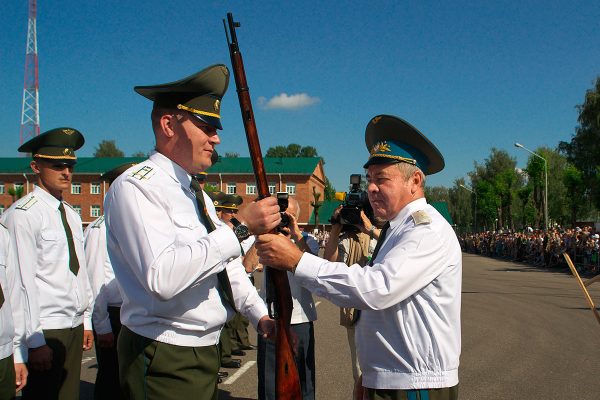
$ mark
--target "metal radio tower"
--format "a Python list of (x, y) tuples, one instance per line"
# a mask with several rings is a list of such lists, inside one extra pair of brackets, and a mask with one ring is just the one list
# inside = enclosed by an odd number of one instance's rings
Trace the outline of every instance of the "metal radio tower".
[(36, 30), (36, 0), (29, 0), (28, 24), (24, 84), (21, 122), (20, 133), (20, 144), (21, 144), (40, 134), (39, 115), (39, 103), (38, 66), (38, 62)]

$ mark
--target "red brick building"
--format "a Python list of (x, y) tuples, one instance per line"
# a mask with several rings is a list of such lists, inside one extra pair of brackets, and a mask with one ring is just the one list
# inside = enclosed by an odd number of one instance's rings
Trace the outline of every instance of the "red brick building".
[[(312, 212), (313, 188), (324, 197), (325, 178), (322, 159), (317, 158), (264, 158), (269, 188), (272, 193), (285, 191), (298, 200), (301, 207), (300, 224), (306, 224)], [(74, 170), (71, 190), (64, 194), (64, 199), (79, 212), (85, 226), (104, 213), (103, 202), (109, 184), (100, 180), (101, 174), (127, 162), (142, 162), (144, 158), (135, 157), (107, 158), (80, 157)], [(238, 193), (247, 203), (257, 198), (256, 185), (250, 158), (241, 156), (240, 158), (220, 158), (218, 162), (209, 169), (207, 182), (219, 190), (228, 193)], [(30, 168), (30, 158), (21, 157), (17, 158), (0, 158), (0, 215), (18, 198), (31, 192), (34, 188), (37, 178)]]

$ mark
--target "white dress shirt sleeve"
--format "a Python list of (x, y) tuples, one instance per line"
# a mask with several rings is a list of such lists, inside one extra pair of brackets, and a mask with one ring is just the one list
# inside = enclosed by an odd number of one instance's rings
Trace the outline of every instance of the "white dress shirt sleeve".
[(38, 300), (39, 296), (38, 289), (35, 281), (37, 266), (37, 250), (35, 229), (31, 225), (31, 221), (26, 218), (15, 218), (15, 213), (22, 212), (18, 210), (11, 210), (8, 214), (4, 222), (8, 229), (14, 244), (15, 255), (17, 260), (15, 268), (19, 270), (22, 280), (23, 290), (23, 311), (24, 325), (26, 329), (26, 344), (28, 348), (35, 348), (40, 347), (46, 344), (40, 321), (40, 309)]
[(329, 262), (318, 257), (305, 253), (295, 271), (295, 277), (298, 282), (316, 294), (328, 299), (338, 306), (362, 309), (382, 310), (401, 302), (421, 289), (434, 280), (446, 267), (443, 248), (445, 241), (427, 225), (421, 225), (403, 232), (400, 236), (391, 235), (381, 249), (382, 257), (377, 258), (383, 261), (364, 268), (357, 264), (350, 266), (337, 262)]
[(92, 317), (94, 330), (99, 334), (106, 334), (112, 332), (109, 318), (106, 292), (105, 272), (104, 270), (108, 255), (106, 247), (105, 230), (104, 224), (95, 228), (92, 223), (85, 231), (85, 252), (89, 278), (94, 299)]
[[(142, 184), (134, 179), (117, 182), (120, 186), (117, 191), (109, 192), (105, 204), (109, 205), (106, 220), (109, 236), (114, 235), (113, 239), (122, 254), (126, 254), (130, 265), (134, 267), (134, 273), (147, 290), (161, 300), (168, 300), (207, 277), (223, 270), (225, 264), (240, 255), (240, 248), (236, 237), (230, 228), (223, 226), (208, 234), (195, 217), (188, 215), (177, 216), (177, 205), (169, 204), (163, 193), (154, 186)], [(191, 241), (178, 239), (177, 226), (188, 223), (192, 231), (198, 230), (197, 238)]]

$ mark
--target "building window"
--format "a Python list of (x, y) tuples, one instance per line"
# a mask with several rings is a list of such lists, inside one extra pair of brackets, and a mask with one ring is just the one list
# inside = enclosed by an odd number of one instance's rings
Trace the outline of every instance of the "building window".
[(5, 186), (4, 182), (1, 182), (0, 185), (0, 194), (5, 194)]
[(92, 182), (90, 185), (90, 194), (100, 194), (101, 187), (100, 183), (96, 182)]
[(81, 194), (81, 184), (79, 183), (72, 183), (71, 186), (71, 194)]
[(226, 194), (236, 194), (236, 184), (234, 183), (227, 183), (226, 190)]
[(274, 183), (269, 183), (268, 186), (269, 193), (270, 195), (274, 195), (276, 191), (276, 184)]
[(72, 207), (80, 216), (81, 214), (81, 210), (82, 210), (80, 205), (72, 205)]
[(289, 195), (295, 195), (296, 193), (296, 184), (294, 183), (287, 183), (286, 186), (286, 190)]
[(91, 208), (90, 213), (91, 217), (100, 217), (101, 214), (100, 210), (100, 206), (98, 205), (92, 205)]
[(257, 188), (255, 183), (248, 183), (246, 186), (246, 194), (249, 195), (256, 195), (257, 191)]

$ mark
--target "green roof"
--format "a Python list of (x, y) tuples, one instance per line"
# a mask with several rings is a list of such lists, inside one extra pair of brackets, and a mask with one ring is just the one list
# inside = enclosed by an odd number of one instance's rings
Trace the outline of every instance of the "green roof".
[[(121, 157), (107, 158), (85, 157), (78, 157), (76, 167), (75, 165), (74, 174), (98, 173), (101, 174), (119, 166), (125, 163), (132, 162), (139, 163), (145, 160), (147, 157)], [(32, 173), (30, 166), (31, 158), (27, 157), (15, 157), (11, 158), (0, 158), (0, 174), (11, 174)]]
[[(330, 225), (329, 221), (335, 210), (338, 206), (342, 204), (342, 201), (336, 200), (326, 200), (319, 209), (318, 218), (319, 224), (323, 224)], [(314, 212), (314, 208), (311, 206), (312, 211), (308, 223), (310, 226), (315, 224)]]
[(447, 202), (443, 202), (441, 201), (439, 202), (431, 202), (430, 204), (446, 219), (449, 224), (453, 226), (455, 224), (454, 223), (448, 208)]
[[(266, 173), (275, 173), (305, 175), (312, 175), (321, 160), (321, 157), (299, 157), (295, 158), (263, 158), (264, 162), (264, 166)], [(219, 161), (209, 168), (206, 172), (211, 173), (226, 173), (249, 174), (254, 174), (252, 163), (250, 157), (221, 157)]]

